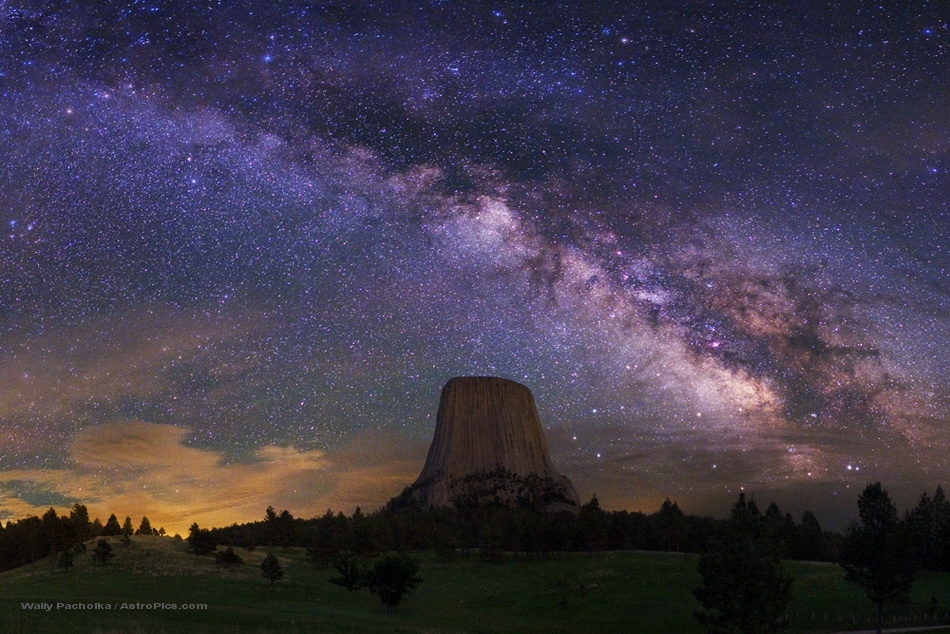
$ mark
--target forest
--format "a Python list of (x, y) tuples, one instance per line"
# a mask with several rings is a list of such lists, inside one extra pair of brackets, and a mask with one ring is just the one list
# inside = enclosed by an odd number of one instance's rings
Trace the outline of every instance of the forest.
[[(728, 520), (685, 514), (675, 501), (666, 500), (654, 513), (604, 510), (595, 495), (576, 512), (563, 511), (551, 513), (535, 507), (511, 508), (503, 505), (422, 510), (397, 498), (376, 512), (366, 514), (357, 508), (351, 516), (328, 510), (323, 515), (307, 519), (294, 517), (290, 511), (268, 507), (260, 521), (204, 529), (193, 523), (187, 540), (193, 545), (224, 546), (253, 550), (258, 547), (305, 547), (313, 563), (328, 565), (343, 551), (363, 555), (386, 552), (430, 550), (447, 559), (461, 552), (476, 553), (485, 560), (500, 558), (507, 551), (541, 558), (554, 553), (635, 550), (704, 553), (728, 530)], [(91, 521), (86, 507), (78, 502), (64, 515), (51, 508), (41, 517), (31, 516), (0, 525), (0, 570), (8, 570), (66, 551), (79, 551), (89, 539), (101, 536), (141, 534), (165, 535), (164, 528), (155, 529), (144, 516), (135, 530), (130, 516), (120, 525), (114, 513), (104, 524), (97, 518)], [(781, 547), (781, 559), (840, 562), (844, 534), (823, 530), (817, 518), (808, 510), (797, 520), (771, 502), (760, 515), (764, 532)], [(950, 571), (950, 503), (939, 485), (932, 496), (923, 492), (916, 505), (900, 518), (920, 569)]]

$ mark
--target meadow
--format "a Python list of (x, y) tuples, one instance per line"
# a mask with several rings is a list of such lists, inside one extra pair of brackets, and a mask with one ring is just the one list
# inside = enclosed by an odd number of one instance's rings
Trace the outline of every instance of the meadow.
[[(298, 632), (658, 632), (702, 633), (692, 613), (700, 607), (690, 592), (699, 582), (697, 555), (645, 552), (570, 553), (535, 560), (512, 554), (499, 563), (481, 562), (475, 555), (446, 561), (430, 553), (414, 553), (421, 562), (422, 583), (390, 616), (375, 596), (365, 591), (352, 592), (326, 581), (337, 573), (331, 569), (318, 570), (306, 561), (304, 549), (276, 550), (286, 576), (272, 586), (261, 576), (259, 566), (267, 551), (239, 552), (245, 563), (228, 570), (216, 566), (212, 557), (198, 557), (187, 552), (187, 544), (170, 538), (135, 536), (127, 547), (114, 538), (115, 558), (106, 567), (94, 563), (88, 553), (77, 556), (74, 568), (64, 572), (51, 558), (0, 574), (0, 631), (11, 634), (56, 632), (160, 634)], [(833, 632), (869, 628), (872, 609), (859, 589), (845, 582), (840, 568), (832, 564), (786, 562), (795, 580), (789, 615), (792, 632)], [(950, 574), (921, 572), (910, 603), (895, 608), (887, 624), (896, 627), (950, 624)], [(52, 609), (24, 609), (23, 603), (50, 604)], [(204, 609), (187, 609), (194, 604), (206, 604)]]

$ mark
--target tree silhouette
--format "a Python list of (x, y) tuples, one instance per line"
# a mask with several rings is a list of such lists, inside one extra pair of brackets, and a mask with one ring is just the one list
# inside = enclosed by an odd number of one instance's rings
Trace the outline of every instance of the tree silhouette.
[(213, 533), (209, 530), (205, 529), (201, 529), (195, 521), (189, 529), (189, 535), (186, 539), (192, 552), (197, 555), (205, 555), (210, 553), (216, 549), (216, 542)]
[(796, 528), (795, 538), (793, 550), (793, 555), (795, 559), (817, 561), (822, 557), (822, 552), (823, 531), (816, 517), (809, 511), (805, 511), (802, 516), (801, 522)]
[(577, 531), (575, 537), (575, 543), (578, 548), (590, 552), (601, 549), (606, 541), (607, 533), (607, 517), (600, 505), (595, 493), (590, 501), (581, 507), (577, 523)]
[(108, 563), (111, 558), (115, 556), (112, 547), (106, 539), (102, 538), (98, 540), (98, 541), (91, 554), (93, 560), (104, 566)]
[(134, 531), (131, 519), (128, 515), (124, 520), (121, 531), (122, 535), (130, 536), (134, 534)]
[(272, 553), (268, 553), (264, 560), (262, 562), (260, 567), (262, 576), (268, 579), (271, 585), (276, 581), (283, 578), (284, 573), (278, 558)]
[(89, 539), (92, 535), (93, 526), (90, 522), (87, 508), (83, 504), (76, 503), (72, 508), (68, 520), (68, 525), (75, 542), (83, 542)]
[(921, 496), (917, 506), (908, 513), (905, 520), (912, 535), (919, 558), (922, 567), (933, 570), (950, 571), (950, 502), (946, 498), (942, 487), (938, 486), (932, 499), (925, 491)]
[(63, 569), (68, 572), (70, 568), (74, 566), (74, 556), (71, 550), (67, 549), (59, 553), (57, 561), (57, 566)]
[(234, 551), (233, 547), (229, 546), (223, 551), (216, 553), (215, 558), (216, 565), (229, 569), (235, 565), (243, 564), (243, 559)]
[(50, 508), (41, 518), (43, 529), (48, 546), (47, 547), (49, 551), (57, 552), (63, 550), (70, 545), (66, 525), (62, 518), (58, 517), (54, 508)]
[(122, 529), (115, 514), (113, 512), (109, 517), (102, 531), (102, 536), (116, 536), (122, 534)]
[(147, 517), (143, 516), (139, 528), (135, 531), (135, 535), (152, 535), (153, 531), (150, 523)]
[(900, 520), (895, 506), (879, 481), (878, 482), (867, 486), (858, 498), (860, 523), (854, 522), (848, 527), (842, 546), (841, 565), (846, 571), (845, 579), (862, 587), (868, 598), (877, 608), (877, 632), (882, 632), (886, 604), (906, 601), (913, 584), (916, 568), (913, 544), (905, 523)]
[(421, 580), (418, 574), (420, 563), (404, 554), (390, 555), (375, 563), (374, 567), (365, 574), (365, 587), (378, 596), (390, 614), (394, 613), (397, 605), (401, 602), (403, 597), (417, 587)]
[(670, 501), (667, 497), (657, 512), (651, 519), (656, 529), (658, 541), (665, 551), (682, 551), (686, 530), (686, 517), (675, 501)]
[(782, 631), (787, 625), (785, 611), (790, 601), (792, 580), (782, 569), (780, 561), (782, 546), (770, 532), (754, 501), (746, 502), (744, 494), (740, 494), (738, 502), (733, 506), (723, 534), (700, 559), (699, 572), (703, 579), (702, 585), (694, 590), (694, 594), (706, 610), (696, 612), (696, 617), (712, 633), (763, 634)]
[(360, 563), (355, 554), (349, 551), (341, 551), (333, 564), (334, 569), (341, 575), (338, 577), (333, 577), (328, 580), (331, 583), (342, 586), (348, 590), (353, 591), (361, 589), (364, 585), (366, 570)]

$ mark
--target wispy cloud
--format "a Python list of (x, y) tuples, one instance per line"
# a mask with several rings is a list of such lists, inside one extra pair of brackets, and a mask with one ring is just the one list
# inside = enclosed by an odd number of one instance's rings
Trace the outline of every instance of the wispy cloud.
[(412, 442), (388, 437), (359, 437), (334, 452), (270, 446), (257, 450), (247, 462), (227, 462), (221, 453), (187, 446), (188, 429), (133, 420), (110, 423), (82, 429), (69, 446), (70, 465), (64, 469), (6, 471), (0, 475), (0, 508), (13, 515), (40, 514), (51, 506), (62, 508), (64, 501), (86, 503), (91, 515), (104, 520), (112, 513), (131, 516), (136, 526), (143, 515), (169, 532), (184, 533), (193, 521), (203, 526), (221, 526), (260, 519), (268, 505), (289, 510), (296, 516), (310, 517), (330, 508), (350, 513), (357, 504), (370, 509), (385, 502), (413, 480), (421, 467), (424, 447)]

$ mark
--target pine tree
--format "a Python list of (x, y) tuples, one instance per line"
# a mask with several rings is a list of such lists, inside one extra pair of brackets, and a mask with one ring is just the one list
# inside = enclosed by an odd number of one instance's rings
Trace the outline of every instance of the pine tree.
[(87, 508), (83, 504), (75, 503), (70, 512), (68, 523), (74, 539), (77, 542), (83, 542), (89, 539), (92, 535), (93, 526), (90, 522)]
[(271, 585), (276, 581), (282, 579), (284, 575), (282, 567), (277, 557), (272, 553), (269, 552), (261, 564), (261, 572), (262, 576), (268, 579)]
[(229, 546), (223, 551), (216, 553), (215, 560), (217, 565), (229, 569), (235, 565), (243, 564), (243, 559), (234, 551), (233, 547)]
[(112, 547), (106, 539), (100, 538), (97, 543), (91, 554), (93, 559), (102, 565), (106, 565), (114, 555)]
[(397, 605), (401, 602), (403, 597), (417, 587), (421, 580), (418, 574), (420, 563), (404, 554), (387, 556), (375, 563), (374, 567), (365, 573), (365, 587), (378, 596), (390, 614), (394, 613)]
[(139, 528), (135, 532), (136, 535), (152, 535), (153, 533), (151, 525), (147, 517), (143, 516)]
[(854, 522), (848, 527), (842, 547), (841, 565), (846, 571), (845, 579), (862, 587), (868, 598), (877, 607), (877, 632), (882, 632), (886, 605), (906, 601), (913, 584), (917, 564), (913, 549), (913, 542), (905, 523), (899, 519), (897, 511), (888, 494), (879, 482), (867, 486), (858, 499), (860, 523)]
[(121, 531), (121, 534), (128, 536), (134, 535), (134, 531), (131, 519), (128, 515), (124, 520)]
[(109, 516), (109, 517), (105, 525), (102, 530), (102, 536), (116, 536), (122, 534), (122, 529), (114, 513)]
[(189, 529), (189, 535), (186, 539), (192, 552), (197, 555), (205, 555), (214, 551), (217, 545), (212, 532), (206, 529), (201, 529), (195, 521)]
[(71, 550), (67, 549), (59, 553), (57, 564), (58, 566), (68, 572), (70, 568), (74, 566), (74, 556)]
[(355, 554), (349, 551), (341, 551), (333, 563), (334, 569), (339, 573), (340, 577), (333, 577), (328, 580), (329, 582), (343, 587), (351, 591), (360, 590), (363, 586), (366, 573), (365, 567), (361, 564)]
[(696, 612), (696, 617), (711, 633), (764, 634), (781, 631), (787, 627), (786, 609), (791, 599), (792, 578), (782, 570), (781, 559), (782, 545), (770, 532), (754, 501), (746, 502), (744, 494), (740, 494), (739, 500), (733, 507), (723, 535), (700, 560), (699, 571), (703, 579), (702, 585), (693, 591), (705, 610)]
[(925, 491), (921, 496), (917, 506), (908, 513), (905, 520), (913, 538), (921, 566), (928, 569), (946, 571), (950, 570), (950, 503), (946, 498), (942, 487), (938, 486), (932, 499)]

